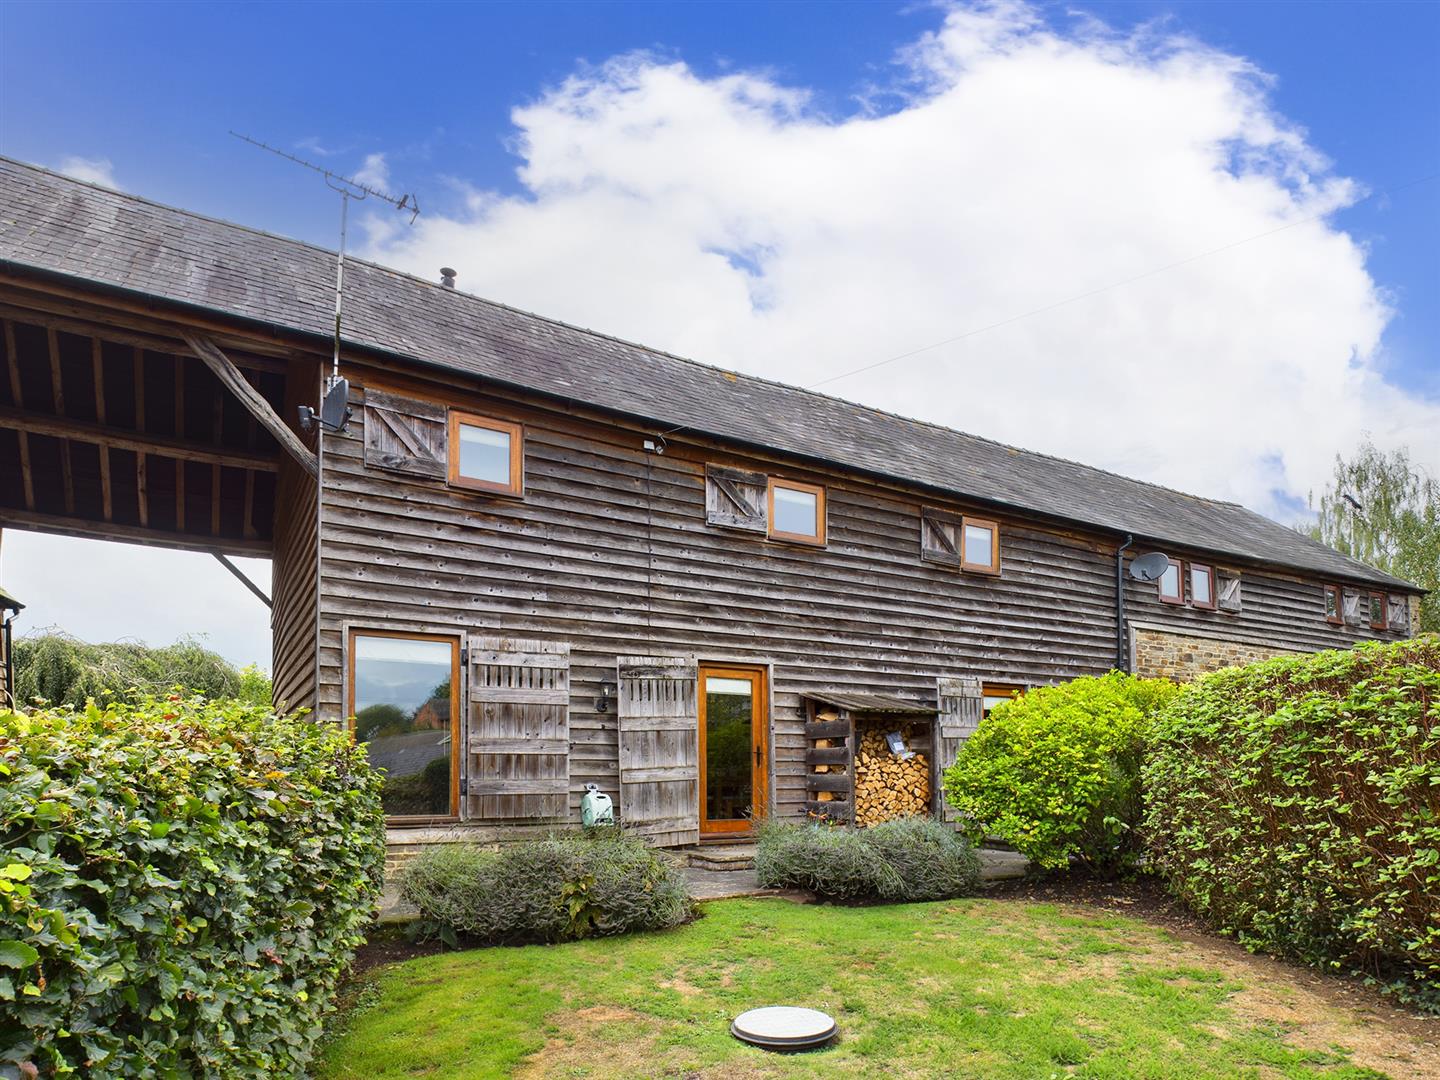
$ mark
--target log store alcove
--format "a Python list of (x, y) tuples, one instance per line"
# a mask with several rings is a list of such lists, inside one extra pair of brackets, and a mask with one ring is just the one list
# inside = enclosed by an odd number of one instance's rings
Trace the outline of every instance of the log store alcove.
[[(909, 814), (932, 814), (939, 808), (938, 743), (937, 707), (929, 704), (882, 695), (825, 691), (805, 695), (807, 813), (814, 818), (844, 824), (865, 826)], [(901, 732), (911, 757), (892, 755), (883, 737), (892, 732)]]

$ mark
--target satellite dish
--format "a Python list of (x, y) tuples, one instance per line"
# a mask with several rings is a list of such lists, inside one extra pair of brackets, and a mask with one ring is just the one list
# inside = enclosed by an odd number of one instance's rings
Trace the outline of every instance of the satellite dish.
[(1164, 552), (1151, 552), (1135, 558), (1130, 564), (1129, 571), (1131, 577), (1141, 582), (1154, 582), (1159, 580), (1170, 566), (1170, 558)]
[(335, 378), (325, 393), (321, 404), (320, 419), (322, 426), (328, 430), (338, 432), (344, 431), (348, 419), (351, 414), (348, 404), (349, 383), (346, 378)]

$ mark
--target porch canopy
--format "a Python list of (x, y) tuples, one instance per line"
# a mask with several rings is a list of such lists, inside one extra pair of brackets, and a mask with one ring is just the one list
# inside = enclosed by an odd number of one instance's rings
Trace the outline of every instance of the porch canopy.
[(827, 691), (808, 691), (803, 697), (818, 704), (831, 706), (852, 714), (868, 714), (901, 715), (921, 717), (934, 717), (939, 712), (936, 705), (886, 695), (858, 692)]

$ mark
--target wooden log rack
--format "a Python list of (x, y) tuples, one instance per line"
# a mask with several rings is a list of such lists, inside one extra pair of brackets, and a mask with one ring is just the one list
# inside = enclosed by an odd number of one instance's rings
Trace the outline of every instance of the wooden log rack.
[(806, 799), (804, 805), (808, 814), (817, 819), (852, 825), (856, 822), (855, 786), (857, 741), (857, 720), (876, 720), (893, 718), (898, 728), (921, 723), (928, 726), (929, 738), (924, 745), (910, 747), (925, 754), (930, 762), (930, 811), (937, 808), (938, 777), (935, 773), (938, 751), (937, 710), (935, 706), (903, 699), (871, 694), (825, 692), (808, 695), (804, 698), (806, 713)]

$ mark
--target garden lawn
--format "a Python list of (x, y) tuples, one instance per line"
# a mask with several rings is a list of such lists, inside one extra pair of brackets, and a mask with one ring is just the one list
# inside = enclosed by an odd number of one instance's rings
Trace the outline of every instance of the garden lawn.
[[(1367, 1027), (1359, 1014), (1329, 1004), (1291, 981), (1283, 967), (1200, 949), (1144, 922), (1078, 907), (981, 899), (867, 908), (798, 905), (777, 898), (712, 902), (701, 920), (673, 931), (552, 946), (484, 949), (423, 957), (371, 971), (348, 1012), (338, 1019), (318, 1075), (329, 1080), (416, 1077), (876, 1076), (1047, 1077), (1405, 1077), (1440, 1076), (1435, 1049), (1410, 1037)], [(740, 1044), (728, 1034), (729, 1020), (749, 1007), (779, 1003), (809, 1005), (834, 1014), (842, 1036), (830, 1049), (800, 1055), (775, 1055)]]

